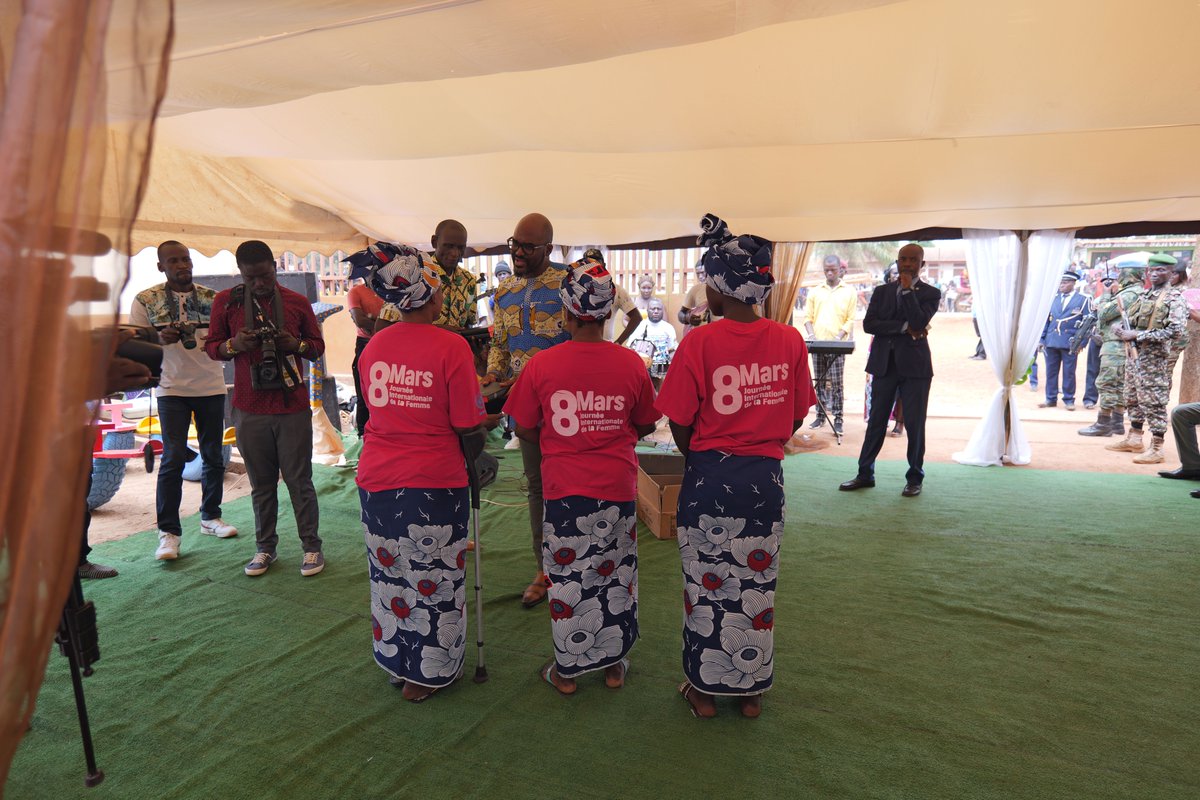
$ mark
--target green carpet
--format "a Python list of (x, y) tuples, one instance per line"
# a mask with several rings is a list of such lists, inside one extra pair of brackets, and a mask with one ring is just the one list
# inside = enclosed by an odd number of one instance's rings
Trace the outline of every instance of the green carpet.
[(509, 451), (490, 499), (483, 512), (488, 683), (473, 685), (474, 647), (468, 647), (468, 680), (419, 705), (405, 703), (371, 659), (365, 558), (351, 471), (318, 468), (327, 570), (315, 578), (301, 579), (299, 545), (290, 515), (281, 515), (280, 561), (265, 576), (250, 580), (240, 570), (254, 549), (249, 498), (227, 504), (225, 517), (244, 532), (228, 542), (195, 535), (196, 519), (187, 520), (181, 560), (156, 563), (152, 532), (96, 548), (95, 559), (119, 567), (120, 578), (84, 584), (99, 609), (102, 659), (85, 682), (103, 785), (82, 788), (83, 762), (66, 661), (53, 655), (36, 713), (5, 788), (7, 798), (249, 798), (476, 797), (677, 798), (713, 794), (750, 798), (1179, 798), (1200, 796), (1200, 641), (1200, 527), (1190, 485), (1148, 477), (930, 465), (924, 496), (900, 498), (904, 464), (880, 463), (878, 488), (843, 495), (835, 487), (855, 471), (850, 457), (813, 454), (786, 459), (789, 510), (776, 612), (776, 682), (759, 721), (744, 720), (727, 704), (713, 721), (694, 720), (674, 690), (680, 679), (681, 580), (675, 543), (640, 535), (640, 640), (626, 689), (611, 692), (593, 675), (567, 700), (539, 681), (535, 671), (551, 652), (547, 608), (525, 611), (517, 598), (533, 571), (517, 454)]

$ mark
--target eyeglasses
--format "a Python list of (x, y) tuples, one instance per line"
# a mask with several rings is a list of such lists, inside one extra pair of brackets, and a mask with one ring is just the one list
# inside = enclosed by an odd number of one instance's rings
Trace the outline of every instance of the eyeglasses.
[(542, 244), (536, 244), (518, 241), (510, 236), (507, 240), (507, 244), (512, 252), (522, 251), (531, 253), (548, 245), (548, 243)]

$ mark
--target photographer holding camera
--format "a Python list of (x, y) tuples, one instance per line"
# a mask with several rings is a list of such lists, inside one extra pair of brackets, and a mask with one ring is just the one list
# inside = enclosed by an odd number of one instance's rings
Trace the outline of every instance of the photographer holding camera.
[(220, 519), (225, 467), (222, 450), (226, 388), (221, 365), (208, 357), (201, 345), (207, 335), (215, 290), (193, 283), (189, 248), (172, 239), (158, 246), (158, 268), (166, 277), (166, 282), (138, 293), (130, 309), (130, 323), (155, 329), (163, 346), (162, 374), (156, 392), (164, 451), (157, 479), (156, 510), (159, 543), (155, 555), (158, 560), (178, 559), (182, 529), (180, 519), (183, 471), (187, 458), (189, 425), (194, 414), (200, 455), (203, 465), (200, 533), (222, 538), (236, 537), (237, 529)]
[(324, 353), (324, 338), (309, 301), (302, 295), (277, 285), (275, 256), (264, 242), (252, 240), (240, 244), (235, 255), (243, 284), (217, 294), (212, 305), (211, 326), (205, 347), (210, 358), (235, 361), (233, 411), (239, 451), (244, 461), (251, 484), (258, 553), (244, 568), (246, 576), (257, 576), (265, 573), (276, 559), (278, 498), (277, 485), (281, 473), (289, 492), (304, 553), (300, 574), (307, 577), (323, 571), (322, 541), (318, 534), (319, 508), (312, 480), (312, 425), (307, 382), (301, 359), (316, 360)]

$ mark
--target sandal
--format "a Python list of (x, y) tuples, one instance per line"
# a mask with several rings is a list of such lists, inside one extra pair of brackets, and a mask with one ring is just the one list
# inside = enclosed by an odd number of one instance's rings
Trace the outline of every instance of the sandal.
[(552, 657), (539, 669), (538, 673), (541, 678), (552, 687), (561, 695), (565, 697), (571, 697), (575, 692), (575, 687), (569, 691), (565, 691), (554, 679), (551, 675), (556, 666), (556, 660)]
[(687, 679), (679, 685), (678, 690), (680, 695), (688, 705), (693, 716), (698, 719), (708, 719), (715, 715), (715, 709), (713, 715), (705, 715), (701, 713), (698, 707), (690, 697), (690, 693), (694, 690), (699, 693)]
[(462, 678), (465, 669), (465, 665), (457, 673), (449, 684), (439, 687), (431, 687), (427, 693), (413, 698), (405, 698), (408, 702), (416, 704), (423, 703), (438, 692), (455, 685)]
[(761, 713), (762, 703), (762, 694), (743, 696), (739, 703), (741, 713), (743, 717), (754, 719), (759, 717)]
[(545, 574), (539, 572), (537, 578), (526, 587), (522, 596), (522, 605), (526, 608), (531, 608), (539, 604), (546, 599), (548, 590), (550, 584), (549, 580)]
[[(626, 657), (621, 659), (615, 664), (605, 669), (605, 685), (611, 689), (620, 689), (624, 686), (626, 677), (630, 666), (630, 660)], [(609, 671), (617, 667), (620, 667), (619, 677), (615, 680), (611, 678)]]

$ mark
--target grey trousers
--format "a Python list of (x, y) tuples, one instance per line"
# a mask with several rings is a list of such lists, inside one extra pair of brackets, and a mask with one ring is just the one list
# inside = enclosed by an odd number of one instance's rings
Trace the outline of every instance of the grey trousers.
[(309, 409), (289, 414), (253, 414), (234, 408), (233, 413), (238, 449), (244, 461), (250, 482), (258, 552), (275, 553), (278, 541), (276, 528), (278, 512), (278, 483), (281, 473), (290, 493), (298, 534), (305, 552), (321, 552), (322, 541), (318, 534), (319, 524), (319, 507), (312, 479), (312, 417)]
[(542, 571), (543, 556), (542, 552), (543, 536), (544, 507), (541, 471), (542, 457), (540, 445), (521, 439), (520, 444), (524, 473), (528, 482), (528, 503), (533, 549), (538, 571)]
[(1200, 449), (1197, 444), (1197, 425), (1200, 425), (1200, 402), (1177, 405), (1170, 414), (1170, 421), (1182, 469), (1187, 470), (1200, 470)]

